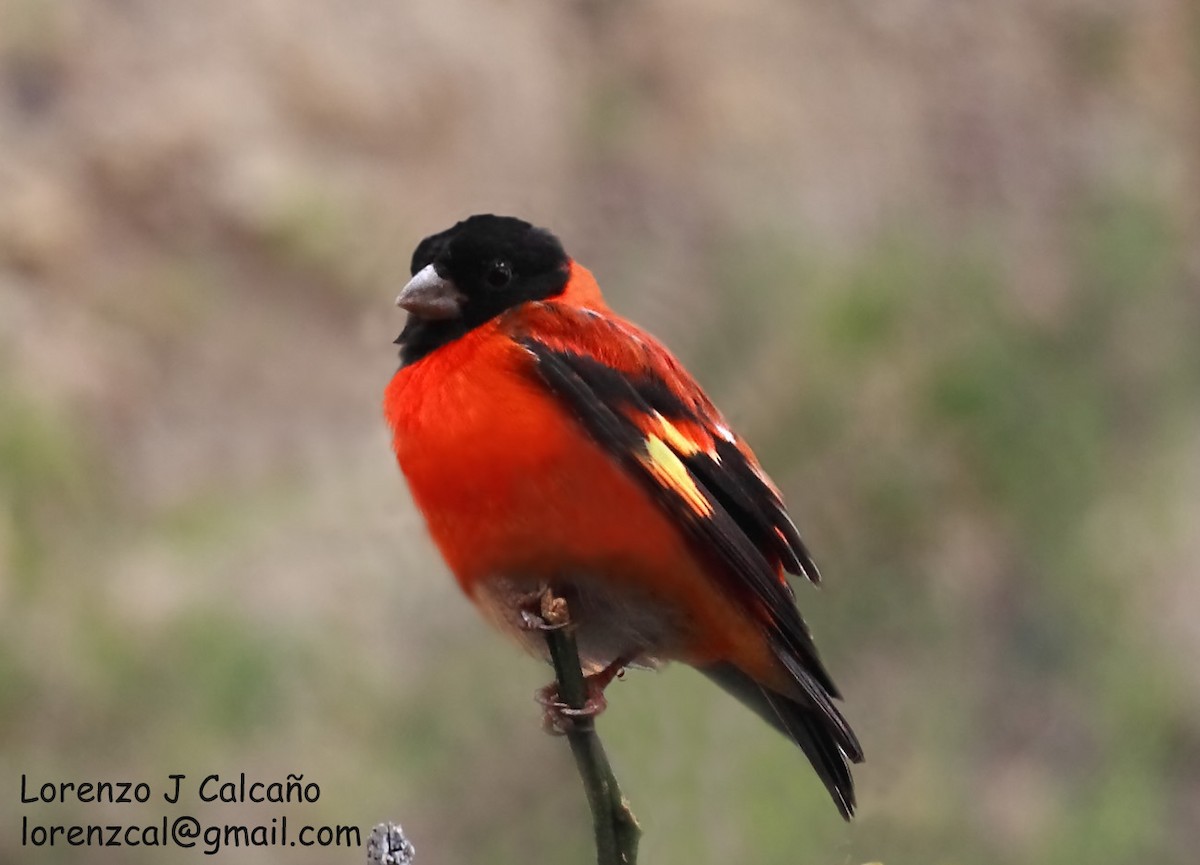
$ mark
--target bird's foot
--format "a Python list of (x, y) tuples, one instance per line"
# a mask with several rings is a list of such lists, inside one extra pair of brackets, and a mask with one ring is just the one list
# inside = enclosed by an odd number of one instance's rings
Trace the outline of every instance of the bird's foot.
[(573, 707), (561, 699), (557, 682), (552, 682), (535, 692), (535, 699), (544, 707), (543, 730), (552, 735), (565, 735), (575, 730), (580, 719), (592, 719), (606, 709), (607, 703), (603, 687), (594, 682), (592, 677), (586, 677), (587, 698), (582, 707)]
[(558, 630), (569, 625), (569, 614), (565, 599), (555, 595), (546, 585), (539, 589), (520, 596), (517, 600), (521, 626), (528, 631)]
[(583, 707), (574, 707), (564, 702), (560, 696), (558, 681), (552, 682), (535, 692), (535, 698), (544, 708), (543, 729), (552, 735), (564, 735), (575, 730), (579, 719), (592, 719), (607, 708), (605, 690), (613, 679), (621, 676), (631, 659), (621, 656), (599, 672), (583, 677), (587, 695)]

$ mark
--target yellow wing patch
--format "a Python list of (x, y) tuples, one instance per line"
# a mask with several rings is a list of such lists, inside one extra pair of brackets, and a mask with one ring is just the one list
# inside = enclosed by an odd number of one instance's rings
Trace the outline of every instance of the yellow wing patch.
[(701, 450), (700, 445), (688, 437), (669, 421), (659, 413), (655, 412), (654, 416), (658, 433), (666, 444), (676, 453), (685, 457), (693, 455)]
[[(645, 453), (638, 456), (639, 461), (659, 483), (679, 494), (691, 510), (702, 517), (710, 517), (713, 513), (712, 505), (700, 490), (686, 467), (672, 448), (656, 435), (648, 435), (645, 441)], [(677, 437), (683, 438), (679, 432), (667, 424)], [(697, 449), (693, 446), (693, 452)]]

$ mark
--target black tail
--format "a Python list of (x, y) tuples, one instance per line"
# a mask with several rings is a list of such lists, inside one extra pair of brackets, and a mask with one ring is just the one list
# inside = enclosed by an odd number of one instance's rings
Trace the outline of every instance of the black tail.
[(856, 805), (853, 781), (848, 763), (862, 763), (863, 756), (860, 744), (846, 721), (817, 682), (799, 666), (788, 663), (785, 655), (783, 661), (811, 700), (799, 701), (765, 688), (732, 664), (723, 663), (701, 668), (701, 672), (754, 711), (772, 726), (793, 741), (805, 754), (826, 787), (843, 817), (848, 821), (853, 815)]

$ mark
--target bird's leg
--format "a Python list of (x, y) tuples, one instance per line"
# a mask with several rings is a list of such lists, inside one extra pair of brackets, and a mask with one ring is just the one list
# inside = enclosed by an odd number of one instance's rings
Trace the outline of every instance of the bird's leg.
[[(602, 670), (584, 677), (587, 696), (583, 707), (573, 707), (562, 700), (557, 679), (535, 692), (535, 698), (544, 708), (543, 726), (549, 733), (563, 735), (574, 727), (574, 719), (592, 718), (604, 711), (607, 705), (604, 690), (633, 660), (633, 654), (619, 656)], [(558, 630), (571, 624), (566, 600), (556, 595), (546, 584), (536, 589), (517, 598), (522, 627), (532, 631)]]
[(624, 655), (619, 657), (600, 671), (586, 676), (584, 680), (587, 692), (587, 698), (583, 707), (577, 708), (570, 706), (561, 700), (557, 681), (552, 682), (535, 692), (535, 698), (544, 708), (543, 726), (546, 731), (554, 735), (562, 735), (571, 730), (577, 718), (593, 718), (605, 710), (607, 703), (604, 691), (609, 684), (622, 673), (633, 657)]

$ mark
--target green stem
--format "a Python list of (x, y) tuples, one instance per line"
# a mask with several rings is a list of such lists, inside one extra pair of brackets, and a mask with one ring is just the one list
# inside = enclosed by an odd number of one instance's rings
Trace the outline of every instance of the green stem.
[[(571, 717), (571, 727), (566, 733), (586, 793), (593, 818), (598, 865), (635, 865), (641, 830), (627, 802), (623, 797), (602, 744), (595, 730), (594, 719), (590, 716)], [(581, 667), (575, 638), (564, 600), (555, 598), (543, 601), (543, 610), (554, 607), (553, 616), (543, 615), (548, 619), (545, 634), (557, 679), (559, 696), (563, 703), (575, 709), (584, 709), (588, 696), (587, 684)]]

